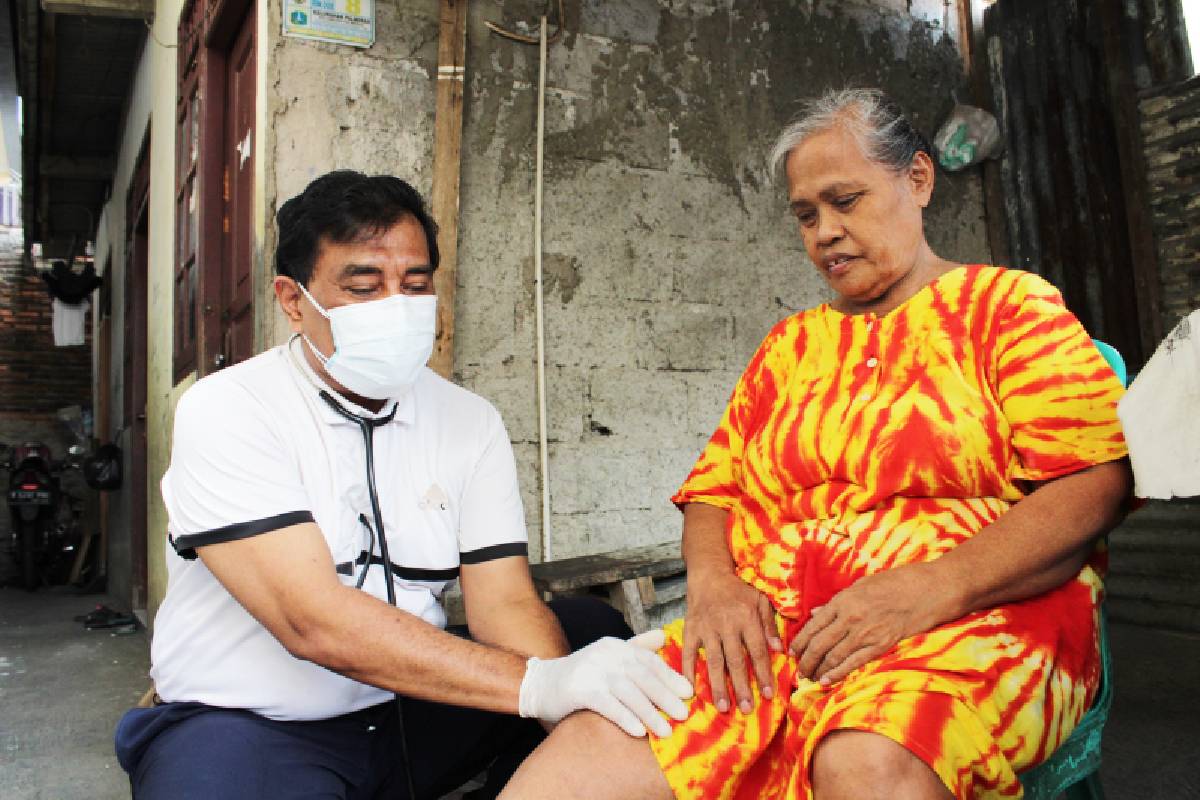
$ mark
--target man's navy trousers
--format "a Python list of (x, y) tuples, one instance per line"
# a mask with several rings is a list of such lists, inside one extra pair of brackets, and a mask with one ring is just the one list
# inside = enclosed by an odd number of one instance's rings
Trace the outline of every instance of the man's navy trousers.
[[(403, 727), (395, 703), (390, 702), (326, 720), (278, 722), (244, 710), (218, 708), (195, 703), (172, 703), (127, 711), (116, 729), (116, 753), (123, 768), (129, 773), (134, 800), (392, 800), (410, 800), (404, 771), (401, 736), (405, 736), (417, 798), (438, 798), (486, 770), (488, 783), (471, 798), (494, 798), (525, 757), (543, 740), (545, 734), (538, 721), (484, 711), (402, 698)], [(574, 651), (604, 636), (627, 637), (632, 634), (617, 611), (591, 598), (560, 598), (550, 603)]]

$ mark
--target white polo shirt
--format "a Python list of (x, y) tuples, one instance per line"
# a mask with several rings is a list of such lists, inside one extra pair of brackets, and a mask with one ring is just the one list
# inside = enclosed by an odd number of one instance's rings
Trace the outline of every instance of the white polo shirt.
[[(391, 694), (294, 657), (225, 590), (194, 552), (195, 547), (253, 536), (314, 520), (327, 541), (342, 583), (354, 587), (366, 562), (374, 520), (367, 486), (365, 440), (358, 425), (344, 418), (320, 396), (323, 390), (353, 413), (380, 421), (373, 433), (376, 485), (394, 573), (397, 606), (443, 628), (446, 618), (438, 597), (462, 564), (527, 553), (527, 536), (511, 446), (498, 411), (487, 401), (425, 369), (409, 394), (375, 414), (351, 404), (320, 381), (304, 360), (298, 338), (201, 380), (182, 395), (176, 412), (171, 463), (160, 485), (169, 517), (168, 590), (155, 621), (151, 676), (162, 699), (248, 709), (279, 720), (321, 719), (350, 712), (390, 699)], [(386, 600), (386, 587), (378, 543), (362, 590)]]

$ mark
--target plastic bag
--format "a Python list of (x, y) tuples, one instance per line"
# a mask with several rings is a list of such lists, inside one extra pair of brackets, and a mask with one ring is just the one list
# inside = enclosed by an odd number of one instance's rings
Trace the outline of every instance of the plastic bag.
[(934, 143), (940, 165), (947, 171), (954, 172), (979, 163), (996, 154), (1000, 147), (1000, 133), (998, 123), (993, 115), (978, 107), (956, 104), (949, 117), (937, 132)]
[(84, 479), (88, 486), (95, 490), (108, 491), (119, 489), (122, 483), (123, 459), (122, 451), (116, 444), (108, 443), (98, 447), (95, 453), (83, 461), (81, 468)]

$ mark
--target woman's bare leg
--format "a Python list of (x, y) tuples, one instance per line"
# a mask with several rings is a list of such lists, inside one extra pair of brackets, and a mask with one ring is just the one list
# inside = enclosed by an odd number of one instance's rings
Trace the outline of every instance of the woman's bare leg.
[(815, 800), (953, 800), (953, 796), (935, 772), (924, 762), (901, 745), (883, 735), (857, 730), (840, 730), (828, 734), (818, 746), (813, 756), (812, 773)]
[(520, 767), (500, 795), (499, 800), (663, 800), (671, 800), (673, 794), (645, 738), (630, 737), (603, 717), (591, 712), (577, 712), (563, 721)]

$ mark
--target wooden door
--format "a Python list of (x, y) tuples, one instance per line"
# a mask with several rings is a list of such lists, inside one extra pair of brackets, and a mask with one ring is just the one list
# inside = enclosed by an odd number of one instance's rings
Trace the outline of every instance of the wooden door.
[(225, 63), (226, 107), (224, 161), (224, 190), (221, 318), (224, 330), (222, 351), (227, 365), (253, 356), (253, 211), (255, 128), (255, 12), (252, 4), (240, 25)]

